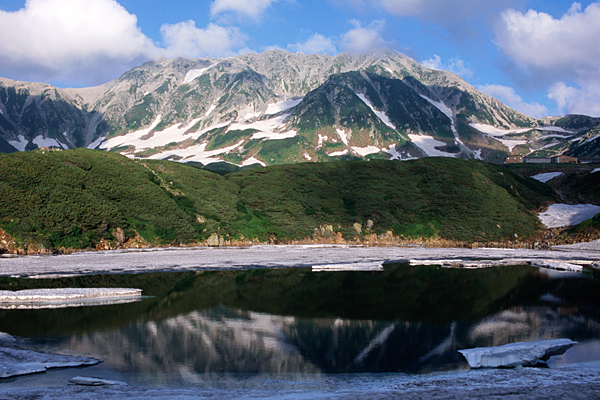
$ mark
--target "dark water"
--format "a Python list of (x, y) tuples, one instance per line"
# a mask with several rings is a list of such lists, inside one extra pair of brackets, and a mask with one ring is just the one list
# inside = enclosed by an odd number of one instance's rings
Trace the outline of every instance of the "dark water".
[(208, 381), (210, 377), (279, 376), (354, 373), (421, 373), (469, 368), (457, 350), (472, 347), (500, 345), (513, 342), (560, 338), (568, 338), (581, 343), (555, 363), (600, 360), (600, 285), (590, 276), (560, 275), (524, 265), (474, 270), (445, 269), (434, 266), (411, 267), (405, 264), (388, 264), (381, 272), (311, 272), (310, 268), (292, 269), (92, 276), (49, 281), (2, 279), (0, 283), (3, 289), (35, 285), (79, 287), (139, 287), (149, 296), (139, 302), (119, 305), (69, 308), (49, 310), (0, 310), (0, 330), (18, 336), (30, 338), (47, 350), (99, 357), (104, 361), (97, 369), (131, 381), (162, 385), (181, 385)]

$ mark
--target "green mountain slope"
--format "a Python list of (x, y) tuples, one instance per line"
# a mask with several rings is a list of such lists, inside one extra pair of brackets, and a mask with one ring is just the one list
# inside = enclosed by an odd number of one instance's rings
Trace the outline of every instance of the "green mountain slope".
[(177, 244), (201, 242), (215, 234), (224, 239), (290, 241), (337, 234), (351, 240), (373, 234), (385, 234), (392, 231), (395, 236), (407, 238), (435, 238), (464, 241), (497, 241), (531, 237), (543, 229), (534, 212), (553, 200), (554, 192), (547, 185), (516, 175), (505, 168), (477, 161), (466, 161), (444, 158), (432, 158), (402, 162), (389, 161), (313, 163), (277, 166), (233, 173), (223, 176), (183, 164), (165, 161), (132, 160), (114, 153), (79, 149), (64, 151), (36, 151), (0, 155), (0, 226), (20, 247), (35, 251), (43, 246), (47, 249), (96, 247), (106, 244), (115, 247), (135, 239), (147, 244)]

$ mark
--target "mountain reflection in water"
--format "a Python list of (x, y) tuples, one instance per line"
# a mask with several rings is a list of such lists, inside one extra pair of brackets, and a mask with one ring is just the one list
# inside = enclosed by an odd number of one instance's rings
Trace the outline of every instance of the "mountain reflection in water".
[[(203, 374), (223, 373), (276, 374), (299, 373), (396, 372), (417, 373), (468, 367), (457, 349), (563, 337), (582, 342), (600, 341), (600, 306), (598, 284), (590, 277), (558, 279), (529, 266), (513, 266), (475, 270), (442, 269), (434, 266), (411, 267), (405, 264), (389, 264), (380, 272), (312, 272), (308, 269), (258, 270), (134, 275), (76, 278), (79, 285), (111, 285), (143, 288), (144, 294), (155, 296), (138, 303), (114, 306), (85, 307), (68, 310), (20, 310), (0, 311), (0, 323), (10, 334), (51, 341), (54, 350), (85, 355), (94, 355), (104, 360), (104, 366), (123, 372), (144, 374), (157, 384), (171, 384), (175, 381), (192, 382)], [(58, 285), (75, 284), (66, 279), (54, 281)]]

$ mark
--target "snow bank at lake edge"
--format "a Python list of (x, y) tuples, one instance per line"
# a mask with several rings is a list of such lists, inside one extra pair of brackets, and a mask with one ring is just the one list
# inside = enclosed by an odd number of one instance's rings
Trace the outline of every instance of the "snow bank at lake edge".
[(579, 204), (575, 205), (561, 204), (551, 204), (547, 211), (537, 214), (542, 223), (548, 228), (557, 228), (569, 226), (574, 226), (586, 220), (593, 218), (596, 214), (600, 213), (600, 207), (592, 204)]

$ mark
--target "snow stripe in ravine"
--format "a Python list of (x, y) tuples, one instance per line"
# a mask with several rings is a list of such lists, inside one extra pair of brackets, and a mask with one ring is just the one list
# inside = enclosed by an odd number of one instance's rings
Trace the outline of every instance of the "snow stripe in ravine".
[(546, 183), (551, 180), (560, 176), (564, 174), (561, 172), (551, 172), (549, 173), (544, 173), (538, 174), (531, 176), (532, 178), (544, 183)]

